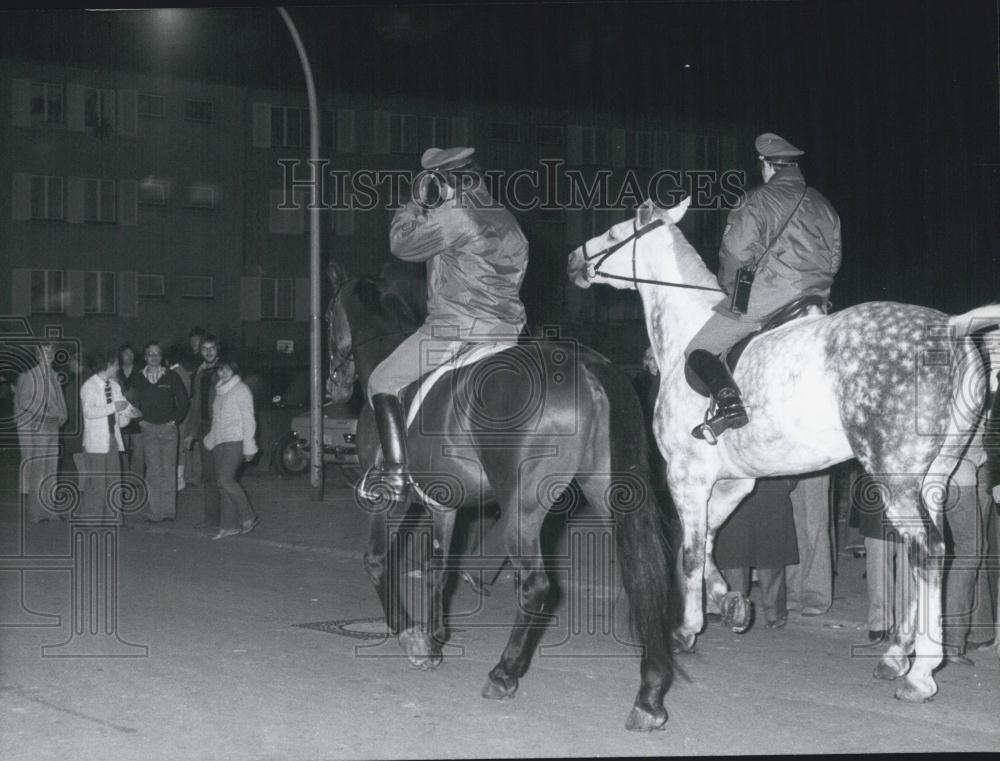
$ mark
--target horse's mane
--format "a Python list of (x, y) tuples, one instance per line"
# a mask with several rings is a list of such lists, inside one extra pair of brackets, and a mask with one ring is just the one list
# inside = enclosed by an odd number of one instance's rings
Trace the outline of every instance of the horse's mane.
[(672, 238), (672, 244), (679, 273), (683, 282), (689, 284), (712, 288), (718, 288), (718, 281), (705, 264), (701, 257), (693, 246), (675, 225), (665, 225)]

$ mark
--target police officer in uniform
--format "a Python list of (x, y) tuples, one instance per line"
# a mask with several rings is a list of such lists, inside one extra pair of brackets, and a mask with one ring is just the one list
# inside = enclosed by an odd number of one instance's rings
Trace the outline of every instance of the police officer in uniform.
[(422, 172), (415, 181), (413, 198), (395, 213), (390, 230), (391, 253), (406, 262), (427, 262), (428, 315), (424, 324), (376, 368), (369, 378), (368, 390), (384, 455), (380, 469), (371, 472), (399, 502), (407, 499), (410, 481), (406, 445), (406, 432), (399, 392), (412, 382), (453, 357), (470, 342), (515, 343), (525, 324), (525, 310), (518, 293), (527, 267), (528, 243), (515, 218), (489, 195), (480, 169), (473, 162), (474, 149), (469, 147), (429, 148), (421, 157)]
[(808, 187), (796, 160), (805, 153), (774, 133), (763, 133), (754, 140), (764, 184), (748, 193), (744, 203), (730, 212), (719, 255), (719, 285), (732, 295), (741, 268), (748, 264), (753, 271), (748, 303), (742, 312), (725, 298), (686, 349), (686, 369), (689, 382), (698, 392), (710, 394), (718, 405), (715, 415), (691, 431), (697, 438), (706, 438), (706, 427), (716, 436), (728, 429), (744, 426), (749, 420), (737, 386), (719, 355), (760, 327), (770, 314), (803, 295), (818, 294), (828, 299), (833, 279), (841, 264), (840, 219), (828, 200), (814, 188)]

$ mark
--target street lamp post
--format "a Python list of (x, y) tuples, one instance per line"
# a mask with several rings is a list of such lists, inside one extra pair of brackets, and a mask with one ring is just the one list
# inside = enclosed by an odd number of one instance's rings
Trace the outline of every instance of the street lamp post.
[[(322, 458), (323, 436), (321, 366), (320, 283), (320, 257), (319, 224), (320, 199), (315, 190), (309, 209), (310, 317), (310, 416), (311, 423), (310, 460), (310, 481), (314, 500), (323, 500), (323, 467)], [(310, 172), (317, 173), (319, 165), (319, 139), (318, 110), (315, 86), (311, 66), (296, 26), (284, 7), (276, 7), (287, 27), (296, 47), (303, 70), (307, 92), (309, 116), (310, 150)], [(314, 189), (319, 187), (319, 178), (313, 175)]]

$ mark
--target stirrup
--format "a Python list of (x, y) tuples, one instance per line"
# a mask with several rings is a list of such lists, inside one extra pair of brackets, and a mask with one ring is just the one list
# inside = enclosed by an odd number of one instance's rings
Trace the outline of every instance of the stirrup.
[(719, 436), (727, 429), (744, 427), (750, 420), (744, 405), (734, 405), (735, 409), (730, 408), (729, 414), (717, 411), (712, 415), (714, 407), (707, 410), (704, 422), (692, 429), (691, 434), (695, 438), (703, 440), (713, 446), (717, 445)]
[[(370, 466), (356, 485), (356, 493), (363, 500), (376, 503), (386, 500), (392, 502), (404, 502), (410, 499), (414, 485), (411, 475), (407, 472), (401, 473), (391, 473), (382, 469), (381, 463)], [(402, 488), (392, 482), (396, 476), (401, 477), (403, 481)]]

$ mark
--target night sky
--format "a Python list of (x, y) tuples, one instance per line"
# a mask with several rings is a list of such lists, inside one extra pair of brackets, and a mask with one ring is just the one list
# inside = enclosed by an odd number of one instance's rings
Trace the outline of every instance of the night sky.
[[(321, 8), (291, 7), (316, 70), (321, 93), (336, 89), (480, 100), (486, 105), (512, 102), (632, 112), (696, 125), (712, 120), (734, 120), (760, 131), (776, 131), (807, 151), (803, 167), (808, 181), (830, 198), (842, 217), (845, 256), (833, 296), (838, 305), (886, 297), (957, 311), (1000, 298), (1000, 158), (998, 0), (980, 2), (702, 2), (390, 5)], [(180, 10), (154, 24), (155, 13), (89, 13), (73, 10), (0, 13), (0, 55), (113, 68), (235, 83), (302, 88), (301, 71), (288, 34), (272, 7)]]

